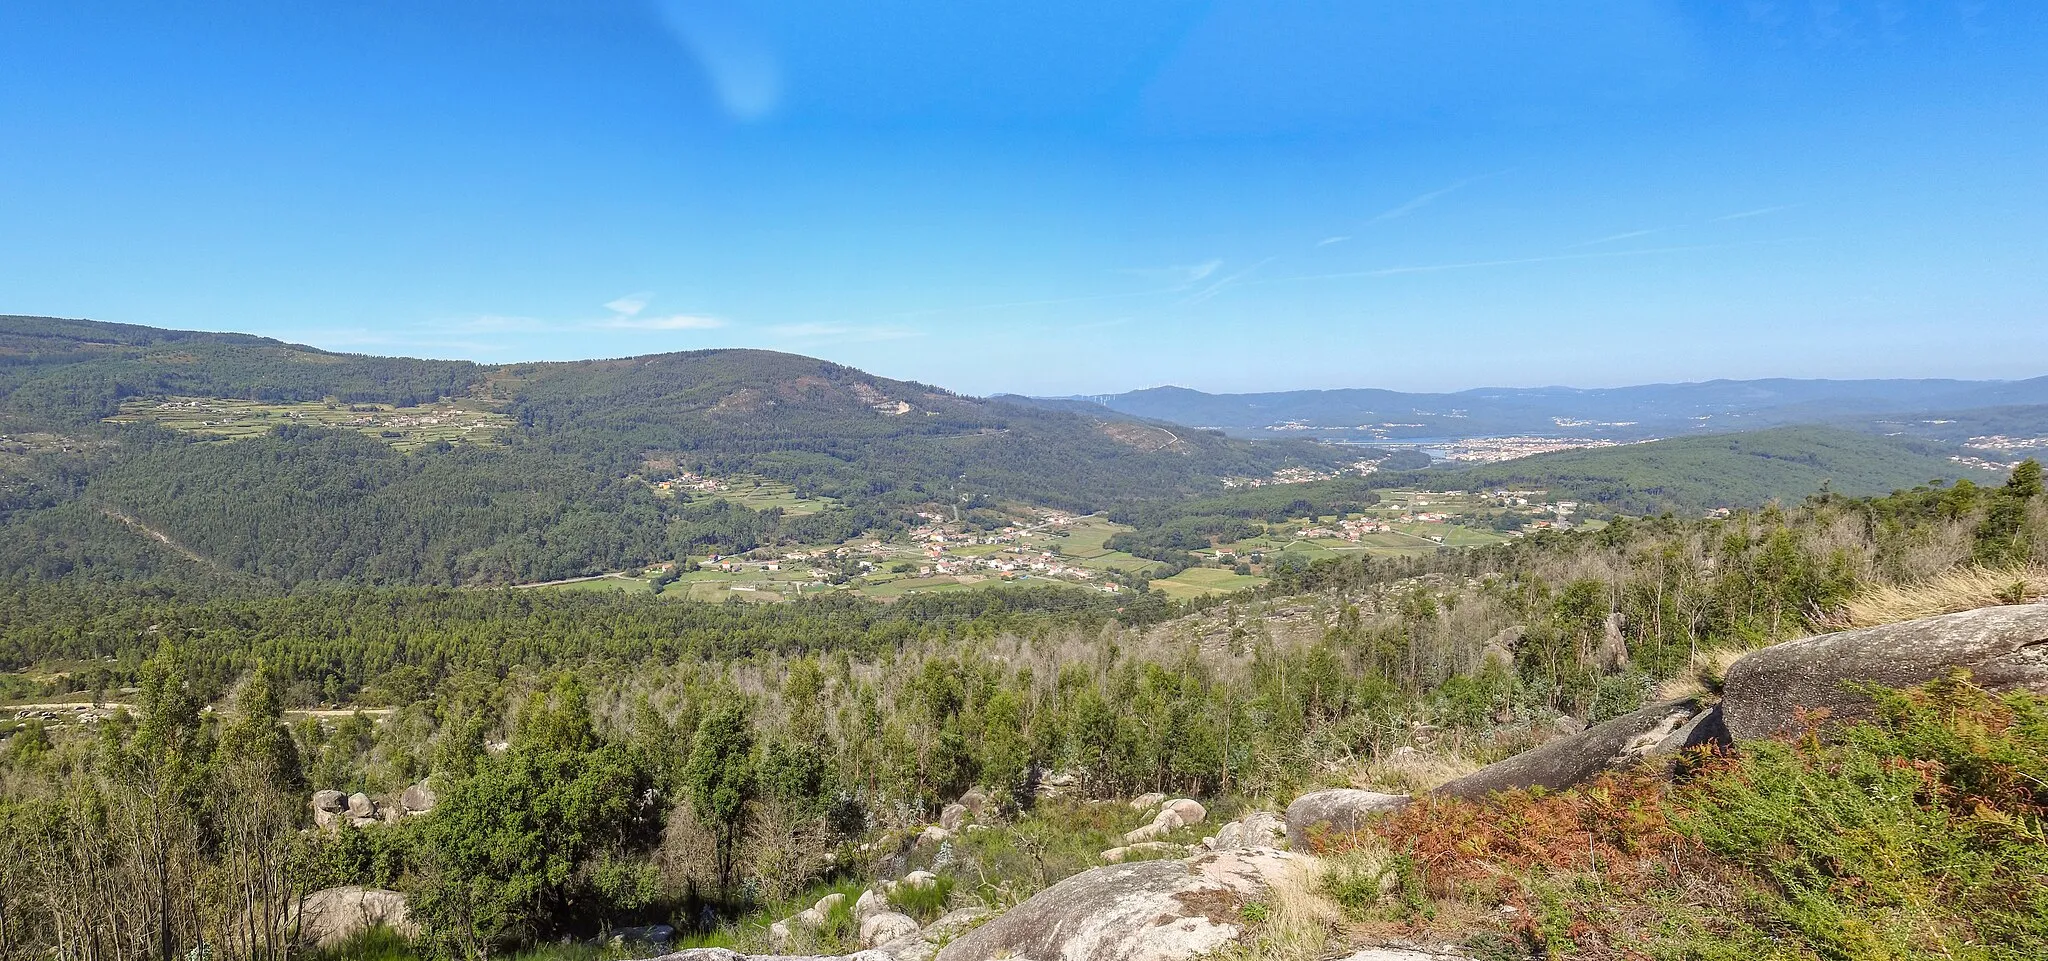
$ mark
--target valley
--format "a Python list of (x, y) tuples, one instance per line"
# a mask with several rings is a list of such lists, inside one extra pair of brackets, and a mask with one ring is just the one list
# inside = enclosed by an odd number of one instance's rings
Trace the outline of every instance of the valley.
[[(1949, 434), (1822, 422), (1652, 438), (1606, 408), (1555, 417), (1554, 432), (1485, 432), (1364, 443), (1244, 437), (1086, 404), (972, 398), (796, 355), (734, 349), (554, 364), (480, 365), (334, 354), (256, 338), (30, 318), (0, 336), (0, 845), (30, 866), (0, 889), (0, 917), (36, 932), (147, 930), (151, 910), (192, 943), (229, 944), (245, 929), (305, 943), (319, 961), (527, 955), (536, 961), (841, 957), (967, 961), (1080, 943), (1041, 919), (1080, 917), (1116, 949), (1153, 950), (1155, 925), (1086, 920), (1135, 910), (1251, 961), (1301, 961), (1425, 942), (1462, 961), (1615, 944), (1619, 957), (1698, 958), (1703, 945), (1822, 938), (1770, 875), (1773, 842), (1737, 842), (1700, 825), (1703, 810), (1748, 825), (1791, 793), (1861, 799), (1823, 766), (1785, 768), (1775, 740), (1740, 725), (1788, 682), (1740, 680), (1796, 646), (1964, 616), (2024, 642), (2048, 584), (2039, 465), (2022, 459), (2040, 432), (2023, 408), (1923, 425)], [(2040, 709), (1937, 680), (1948, 666), (2006, 668), (1996, 650), (1929, 667), (1888, 655), (1860, 674), (1906, 687), (1897, 717), (1856, 728), (1844, 763), (1922, 771), (1962, 723), (2010, 731)], [(1918, 946), (2027, 933), (2021, 911), (1958, 901), (1930, 862), (1890, 881), (1882, 857), (1843, 845), (1825, 857), (1860, 881), (1828, 903)], [(1941, 804), (1870, 799), (1866, 815), (1949, 837)], [(1687, 849), (1687, 885), (1644, 882), (1620, 851)], [(1886, 928), (1891, 886), (1936, 907)], [(1967, 855), (2023, 864), (2028, 848), (1979, 837)], [(147, 959), (150, 939), (123, 935), (109, 957)], [(1996, 796), (2000, 817), (2030, 818), (2034, 799)], [(1192, 907), (1176, 885), (1193, 871), (1212, 880)], [(1511, 841), (1485, 825), (1542, 818)], [(1550, 910), (1570, 938), (1520, 920)], [(1982, 749), (2028, 759), (2017, 737)], [(1815, 815), (1797, 829), (1835, 837)]]

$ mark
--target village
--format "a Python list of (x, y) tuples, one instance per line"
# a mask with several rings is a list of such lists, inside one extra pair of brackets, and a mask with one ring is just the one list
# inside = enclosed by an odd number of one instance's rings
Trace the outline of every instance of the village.
[[(1535, 531), (1581, 527), (1578, 502), (1548, 499), (1546, 490), (1504, 488), (1478, 491), (1386, 491), (1381, 502), (1363, 511), (1339, 516), (1303, 517), (1267, 526), (1260, 535), (1191, 552), (1198, 564), (1181, 570), (1107, 547), (1110, 537), (1133, 529), (1103, 517), (1017, 504), (986, 507), (962, 515), (940, 504), (916, 511), (914, 526), (829, 545), (766, 547), (743, 553), (712, 553), (656, 564), (644, 569), (541, 585), (554, 588), (628, 590), (703, 601), (782, 601), (813, 594), (847, 592), (885, 601), (916, 593), (962, 590), (994, 584), (1066, 584), (1117, 594), (1144, 585), (1179, 599), (1255, 588), (1265, 583), (1271, 565), (1290, 557), (1301, 563), (1358, 552), (1402, 557), (1505, 542)], [(713, 478), (684, 473), (660, 483), (670, 488), (761, 502), (790, 496), (787, 489), (753, 478)]]

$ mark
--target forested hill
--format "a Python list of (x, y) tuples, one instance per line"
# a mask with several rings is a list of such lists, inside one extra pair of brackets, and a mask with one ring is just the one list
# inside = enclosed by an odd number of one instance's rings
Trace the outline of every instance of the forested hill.
[[(897, 523), (918, 505), (984, 496), (1083, 510), (1220, 489), (1223, 476), (1262, 475), (1289, 466), (1327, 466), (1356, 456), (1309, 443), (1250, 443), (1207, 432), (961, 396), (928, 385), (890, 380), (820, 360), (765, 351), (715, 350), (586, 362), (491, 365), (339, 354), (247, 335), (172, 331), (87, 321), (0, 316), (0, 575), (194, 578), (275, 588), (311, 581), (456, 584), (534, 581), (617, 569), (708, 549), (739, 550), (785, 542), (829, 543)], [(837, 506), (802, 518), (654, 488), (654, 481), (684, 473), (762, 477)]]
[(91, 321), (0, 315), (0, 412), (68, 424), (89, 423), (115, 414), (122, 398), (153, 395), (181, 395), (275, 401), (304, 401), (333, 397), (345, 403), (382, 403), (410, 405), (464, 392), (482, 380), (484, 368), (466, 361), (419, 360), (333, 353), (246, 334), (177, 331)]
[(1439, 475), (1431, 483), (1438, 487), (1539, 487), (1628, 513), (1752, 506), (1775, 500), (1792, 503), (1823, 489), (1851, 496), (1867, 496), (1916, 487), (1932, 480), (1966, 477), (1982, 482), (2002, 479), (2002, 473), (1971, 469), (1948, 459), (1951, 447), (1922, 441), (1884, 437), (1825, 427), (1793, 427), (1729, 434), (1677, 438), (1645, 443), (1543, 454)]

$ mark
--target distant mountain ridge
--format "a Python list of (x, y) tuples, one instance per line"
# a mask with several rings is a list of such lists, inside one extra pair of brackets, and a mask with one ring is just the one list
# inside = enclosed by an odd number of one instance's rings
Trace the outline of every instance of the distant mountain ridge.
[(1906, 413), (2048, 404), (2048, 376), (2016, 381), (1973, 381), (1946, 379), (1825, 380), (1789, 379), (1727, 380), (1605, 388), (1479, 388), (1447, 393), (1416, 393), (1368, 388), (1217, 394), (1170, 386), (1088, 397), (1047, 398), (1166, 422), (1219, 429), (1237, 436), (1309, 435), (1335, 439), (1396, 441), (1511, 434), (1601, 437), (1622, 440), (1814, 423), (1867, 421)]

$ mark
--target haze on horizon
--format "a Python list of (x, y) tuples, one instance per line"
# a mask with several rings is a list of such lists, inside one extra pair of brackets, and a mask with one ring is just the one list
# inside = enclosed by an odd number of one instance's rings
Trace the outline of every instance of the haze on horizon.
[(881, 3), (854, 20), (829, 5), (601, 1), (585, 3), (377, 3), (314, 11), (249, 3), (16, 5), (0, 12), (1, 89), (0, 311), (255, 333), (331, 349), (500, 362), (750, 346), (803, 353), (972, 393), (1099, 394), (1169, 383), (1218, 392), (1353, 387), (1446, 391), (1482, 386), (1597, 386), (1771, 376), (2030, 378), (2048, 355), (2048, 124), (2048, 6), (2022, 2), (1511, 3), (1052, 2), (993, 16), (956, 5)]

